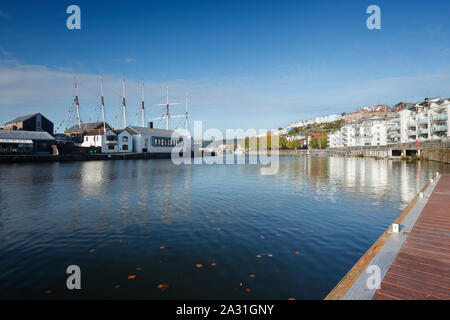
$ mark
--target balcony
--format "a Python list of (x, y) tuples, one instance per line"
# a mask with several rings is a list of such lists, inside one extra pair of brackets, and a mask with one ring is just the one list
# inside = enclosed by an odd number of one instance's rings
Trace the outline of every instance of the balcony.
[(436, 125), (432, 127), (432, 132), (447, 132), (448, 130), (448, 126), (446, 125)]
[(440, 114), (436, 114), (432, 117), (432, 121), (434, 122), (439, 121), (445, 121), (449, 118), (448, 117), (447, 113), (444, 113)]
[(419, 130), (419, 134), (421, 135), (428, 134), (428, 129), (424, 128), (422, 128)]
[(415, 128), (416, 126), (416, 122), (408, 122), (407, 125), (408, 128)]
[(388, 138), (392, 139), (396, 138), (400, 138), (400, 133), (392, 132), (391, 132), (387, 134)]
[(421, 119), (418, 121), (420, 125), (421, 124), (428, 124), (428, 118), (424, 118), (422, 119)]
[(416, 131), (414, 130), (415, 131), (411, 130), (409, 130), (408, 129), (407, 134), (409, 137), (412, 136), (416, 136)]

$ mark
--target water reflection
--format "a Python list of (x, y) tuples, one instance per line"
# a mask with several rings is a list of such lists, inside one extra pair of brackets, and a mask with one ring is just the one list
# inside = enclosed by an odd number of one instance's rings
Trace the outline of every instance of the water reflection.
[[(85, 298), (166, 298), (281, 299), (294, 298), (321, 299), (326, 294), (388, 226), (435, 172), (450, 172), (449, 165), (432, 162), (407, 162), (352, 158), (286, 157), (280, 157), (280, 170), (276, 176), (260, 176), (260, 165), (173, 165), (170, 160), (113, 161), (47, 164), (0, 165), (0, 297), (33, 298), (49, 298), (42, 293), (47, 289), (54, 289), (52, 297), (71, 298), (63, 287), (66, 280), (64, 271), (67, 265), (75, 263), (81, 265), (87, 286), (83, 293)], [(170, 289), (163, 293), (156, 288), (158, 283), (170, 283)], [(138, 273), (137, 267), (141, 268), (135, 282), (128, 281), (127, 274)], [(240, 283), (252, 288), (251, 294), (245, 291)], [(205, 267), (199, 269), (194, 266), (200, 263)], [(249, 279), (249, 274), (256, 274), (255, 279)]]

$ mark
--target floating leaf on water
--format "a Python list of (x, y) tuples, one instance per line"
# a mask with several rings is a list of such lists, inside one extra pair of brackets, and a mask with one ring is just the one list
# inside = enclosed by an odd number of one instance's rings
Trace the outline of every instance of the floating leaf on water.
[(196, 264), (197, 269), (198, 268), (202, 268), (203, 265), (201, 264)]
[(288, 298), (288, 300), (297, 300), (294, 298)]
[(135, 279), (136, 277), (136, 275), (132, 274), (133, 275), (129, 275), (128, 278), (129, 279)]
[(158, 284), (157, 288), (161, 290), (162, 291), (164, 291), (168, 289), (169, 287), (169, 285), (167, 284)]
[(252, 274), (248, 276), (251, 278), (255, 278), (255, 276), (256, 275)]
[(44, 293), (46, 294), (50, 294), (53, 292), (50, 290), (45, 290)]
[(246, 290), (246, 292), (250, 293), (251, 291), (251, 289), (249, 288), (244, 289)]
[(298, 255), (300, 254), (300, 251), (296, 251), (295, 254)]
[(212, 265), (211, 266), (215, 267), (216, 265), (216, 263), (214, 262), (210, 264)]

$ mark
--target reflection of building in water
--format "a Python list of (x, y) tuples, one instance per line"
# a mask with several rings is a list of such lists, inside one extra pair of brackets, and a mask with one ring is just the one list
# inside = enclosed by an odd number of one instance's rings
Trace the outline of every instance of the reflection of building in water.
[[(390, 200), (401, 201), (405, 203), (410, 202), (414, 195), (418, 193), (427, 181), (429, 173), (431, 167), (439, 167), (439, 164), (433, 163), (413, 162), (382, 160), (377, 160), (369, 158), (319, 157), (304, 156), (306, 157), (294, 157), (286, 161), (280, 161), (279, 171), (276, 177), (278, 181), (301, 188), (307, 185), (311, 187), (316, 194), (333, 198), (340, 190), (350, 192), (352, 196), (367, 199)], [(441, 168), (442, 173), (446, 169)]]
[(94, 162), (88, 161), (81, 163), (80, 191), (84, 196), (93, 197), (97, 197), (101, 194), (103, 186), (105, 182), (104, 175), (104, 167), (107, 162), (103, 161), (96, 161)]
[(410, 201), (412, 194), (415, 194), (420, 187), (420, 171), (416, 171), (415, 166), (420, 166), (420, 163), (394, 162), (396, 161), (368, 159), (331, 157), (329, 160), (329, 175), (331, 180), (352, 191), (369, 193), (381, 198), (390, 196), (393, 190), (397, 193), (402, 201)]

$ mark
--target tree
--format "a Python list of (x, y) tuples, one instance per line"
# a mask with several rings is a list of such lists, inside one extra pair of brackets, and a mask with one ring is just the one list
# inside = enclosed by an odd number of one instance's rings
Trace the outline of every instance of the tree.
[(319, 142), (317, 138), (316, 137), (312, 137), (314, 138), (310, 139), (309, 143), (309, 147), (312, 149), (316, 149), (319, 148)]
[(297, 149), (301, 148), (301, 141), (299, 140), (294, 140), (293, 143), (293, 148), (297, 150)]
[(321, 137), (318, 142), (319, 145), (321, 149), (326, 149), (328, 145), (328, 140), (326, 135), (325, 137)]
[(282, 136), (281, 138), (280, 136), (279, 145), (279, 149), (286, 149), (288, 141), (287, 141), (286, 137)]

